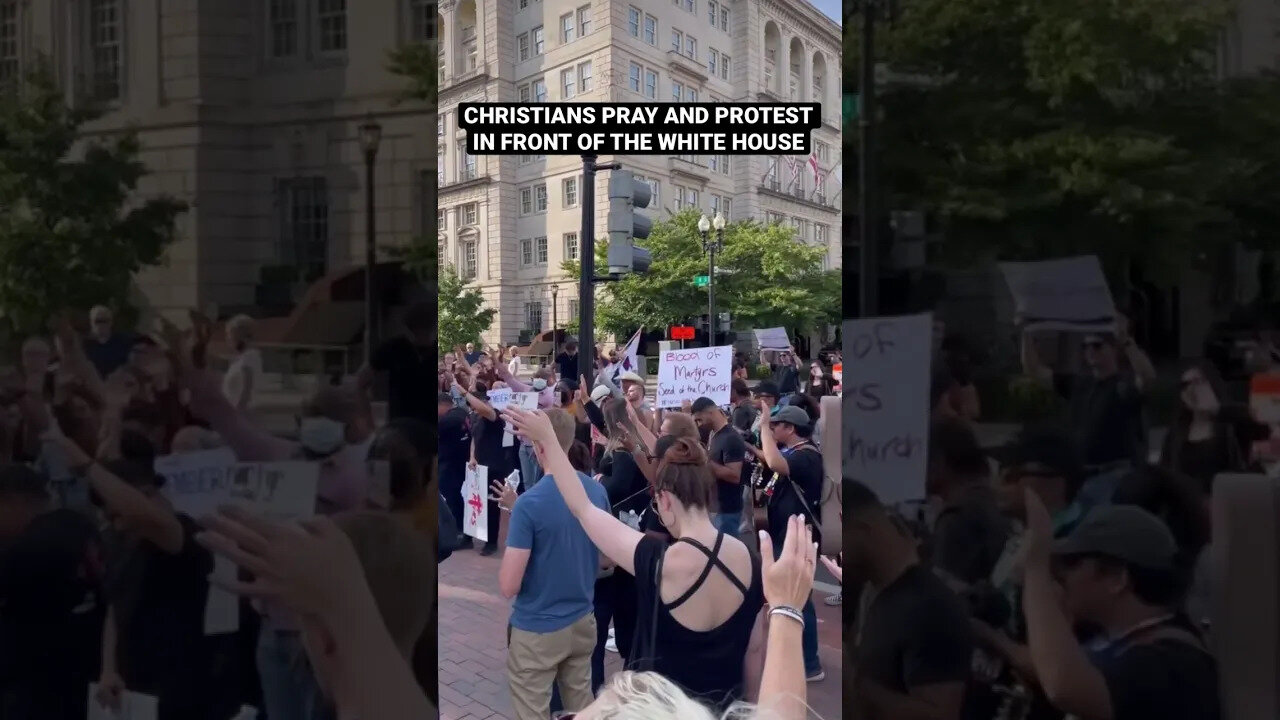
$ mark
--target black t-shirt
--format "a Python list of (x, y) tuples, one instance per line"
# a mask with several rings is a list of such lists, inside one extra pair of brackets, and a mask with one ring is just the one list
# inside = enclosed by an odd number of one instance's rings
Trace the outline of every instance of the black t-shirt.
[(1193, 638), (1195, 632), (1185, 620), (1173, 620), (1153, 630), (1149, 642), (1138, 638), (1136, 643), (1119, 648), (1104, 658), (1095, 658), (1095, 662), (1105, 679), (1110, 694), (1114, 720), (1217, 720), (1220, 716), (1220, 699), (1217, 666), (1212, 656), (1193, 640), (1178, 638), (1184, 634)]
[(800, 382), (799, 371), (795, 365), (774, 365), (773, 370), (772, 379), (778, 386), (780, 392), (783, 396), (797, 392), (801, 389)]
[(428, 385), (434, 383), (435, 373), (428, 370), (428, 354), (434, 359), (435, 352), (428, 353), (427, 347), (416, 345), (406, 337), (400, 336), (385, 341), (376, 348), (370, 363), (372, 370), (388, 374), (388, 419), (407, 417), (428, 421)]
[(117, 669), (129, 690), (159, 696), (162, 716), (169, 716), (178, 707), (192, 709), (204, 707), (210, 670), (210, 645), (204, 634), (204, 615), (209, 586), (207, 578), (214, 568), (211, 554), (193, 540), (199, 528), (189, 516), (178, 514), (183, 531), (183, 546), (177, 554), (169, 555), (149, 542), (117, 538), (110, 553), (106, 591), (117, 624)]
[(101, 542), (96, 526), (83, 513), (71, 510), (54, 510), (36, 518), (0, 558), (0, 716), (8, 720), (83, 720), (87, 713), (86, 686), (98, 678), (104, 607), (100, 594), (104, 566)]
[(868, 678), (891, 692), (908, 695), (912, 688), (945, 683), (969, 683), (973, 646), (966, 610), (957, 596), (932, 572), (922, 565), (914, 565), (875, 595), (860, 623), (861, 632), (854, 652), (858, 675)]
[(461, 408), (455, 407), (439, 417), (439, 459), (441, 463), (465, 463), (469, 458), (471, 440), (470, 427), (470, 421), (467, 411)]
[(576, 353), (571, 355), (565, 352), (561, 352), (556, 356), (555, 360), (560, 378), (565, 381), (571, 383), (576, 386), (579, 376), (579, 358)]
[[(820, 503), (824, 470), (821, 454), (812, 443), (807, 442), (793, 448), (779, 449), (788, 463), (789, 476), (779, 476), (774, 484), (774, 490), (767, 509), (769, 531), (771, 538), (785, 538), (788, 520), (791, 515), (802, 515), (814, 531), (814, 540), (820, 542)], [(798, 486), (800, 493), (795, 492)]]
[(640, 470), (631, 454), (625, 450), (617, 449), (604, 456), (600, 465), (600, 471), (603, 476), (602, 483), (608, 492), (612, 515), (616, 516), (629, 510), (640, 516), (650, 504), (651, 496), (647, 491), (648, 481)]
[(113, 334), (105, 342), (101, 342), (92, 336), (86, 338), (83, 345), (85, 355), (93, 365), (101, 378), (105, 379), (113, 372), (126, 364), (134, 343), (134, 337), (126, 334)]
[(758, 410), (749, 403), (744, 402), (733, 407), (730, 420), (732, 425), (743, 434), (744, 439), (752, 433), (752, 426), (758, 414)]
[(708, 454), (711, 461), (724, 465), (736, 462), (743, 463), (742, 470), (739, 474), (739, 483), (730, 483), (716, 478), (717, 502), (717, 513), (740, 513), (743, 506), (743, 484), (750, 475), (750, 466), (743, 461), (747, 448), (746, 443), (733, 427), (727, 425), (711, 435)]
[(1131, 379), (1117, 375), (1101, 380), (1088, 376), (1071, 376), (1057, 375), (1054, 380), (1058, 392), (1068, 399), (1068, 418), (1071, 431), (1087, 465), (1102, 465), (1125, 461), (1145, 461), (1145, 428), (1142, 413), (1142, 394)]
[[(723, 601), (741, 603), (735, 613), (718, 627), (706, 632), (692, 631), (676, 621), (664, 605), (658, 606), (656, 614), (657, 627), (654, 633), (655, 605), (661, 602), (657, 584), (660, 559), (669, 547), (667, 543), (651, 536), (646, 536), (637, 543), (634, 555), (635, 583), (637, 594), (635, 642), (632, 649), (632, 669), (655, 671), (682, 687), (689, 695), (723, 711), (734, 701), (742, 699), (744, 684), (744, 662), (753, 628), (764, 601), (759, 560), (753, 553), (751, 576), (744, 596), (733, 590)], [(716, 567), (710, 572), (724, 572)]]
[(478, 464), (488, 466), (488, 476), (491, 481), (504, 479), (513, 469), (509, 460), (510, 455), (503, 446), (503, 439), (505, 431), (505, 421), (500, 418), (489, 420), (478, 414), (473, 414), (471, 419), (475, 446), (475, 456)]

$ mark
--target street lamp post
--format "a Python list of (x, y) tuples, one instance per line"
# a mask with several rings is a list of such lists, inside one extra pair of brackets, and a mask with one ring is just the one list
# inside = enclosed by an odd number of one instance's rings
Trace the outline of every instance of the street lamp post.
[[(697, 226), (700, 233), (702, 246), (709, 258), (708, 291), (708, 347), (716, 345), (716, 322), (714, 292), (715, 262), (715, 253), (723, 247), (723, 237), (725, 221), (722, 215), (718, 211), (713, 221), (708, 219), (705, 214), (700, 219)], [(709, 231), (713, 226), (716, 232), (713, 240), (709, 235)]]
[(553, 300), (552, 308), (553, 320), (553, 358), (559, 355), (558, 311), (558, 294), (559, 290), (558, 285), (553, 284), (550, 289)]
[(382, 127), (370, 117), (366, 122), (359, 126), (359, 139), (364, 153), (366, 176), (366, 235), (365, 258), (365, 313), (364, 358), (367, 365), (371, 360), (376, 334), (377, 314), (375, 305), (374, 276), (376, 265), (376, 242), (374, 170), (376, 157), (380, 143)]

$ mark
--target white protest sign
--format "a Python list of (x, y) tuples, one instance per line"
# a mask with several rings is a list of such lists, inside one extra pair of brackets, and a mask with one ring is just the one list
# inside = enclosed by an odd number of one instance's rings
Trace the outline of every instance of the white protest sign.
[(477, 465), (475, 469), (467, 467), (461, 493), (464, 506), (463, 513), (463, 534), (488, 543), (488, 500), (489, 495), (488, 482), (488, 466)]
[(855, 364), (851, 382), (845, 385), (843, 395), (844, 475), (862, 482), (875, 491), (881, 502), (888, 505), (924, 499), (929, 429), (932, 341), (932, 315), (924, 315), (848, 320), (843, 323), (843, 356)]
[(659, 357), (657, 397), (657, 408), (681, 407), (684, 401), (692, 401), (705, 396), (721, 407), (729, 404), (729, 391), (734, 350), (732, 346), (720, 346), (708, 348), (674, 349), (661, 353)]
[(496, 410), (500, 411), (506, 408), (511, 399), (513, 392), (510, 388), (496, 388), (489, 390), (487, 398), (490, 405)]
[(229, 470), (238, 460), (230, 448), (219, 448), (211, 450), (183, 453), (157, 457), (153, 466), (154, 472), (166, 479), (162, 492), (177, 511), (197, 519), (215, 512), (218, 506), (229, 499), (227, 482)]
[[(504, 407), (512, 405), (520, 409), (532, 411), (538, 409), (539, 399), (539, 393), (533, 392), (518, 392), (510, 394), (508, 402)], [(510, 428), (504, 425), (503, 447), (510, 447), (514, 446), (515, 435), (511, 433)]]
[(1037, 262), (1001, 263), (1000, 267), (1013, 298), (1016, 310), (1023, 320), (1025, 329), (1088, 332), (1108, 332), (1114, 330), (1116, 312), (1108, 285), (1097, 257), (1091, 255)]
[(158, 715), (158, 697), (130, 691), (121, 692), (120, 707), (119, 712), (100, 705), (97, 699), (98, 683), (90, 683), (88, 689), (88, 707), (87, 720), (156, 720)]
[(757, 342), (761, 350), (789, 350), (791, 345), (790, 341), (786, 332), (785, 328), (777, 327), (779, 328), (755, 329), (754, 332)]

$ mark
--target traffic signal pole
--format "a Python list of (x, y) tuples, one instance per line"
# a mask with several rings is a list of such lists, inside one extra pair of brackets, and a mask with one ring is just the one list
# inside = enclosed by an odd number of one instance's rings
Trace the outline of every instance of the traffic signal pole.
[(588, 386), (583, 389), (589, 392), (594, 382), (595, 362), (594, 313), (595, 239), (595, 176), (597, 168), (595, 162), (597, 155), (583, 155), (582, 224), (580, 232), (580, 280), (579, 285), (580, 299), (579, 348), (580, 372)]

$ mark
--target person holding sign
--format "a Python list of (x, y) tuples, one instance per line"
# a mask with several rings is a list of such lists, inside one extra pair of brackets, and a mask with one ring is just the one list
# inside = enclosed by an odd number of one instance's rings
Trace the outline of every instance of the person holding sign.
[[(472, 445), (469, 466), (473, 469), (480, 465), (488, 467), (488, 478), (505, 478), (515, 466), (509, 461), (510, 455), (503, 439), (512, 437), (506, 433), (505, 423), (487, 400), (487, 388), (479, 382), (470, 390), (464, 390), (455, 384), (455, 390), (462, 393), (464, 398), (472, 412)], [(479, 554), (486, 557), (497, 553), (497, 540), (499, 532), (500, 514), (497, 503), (490, 498), (486, 500), (488, 504), (487, 538)], [(463, 544), (471, 542), (469, 538)]]

